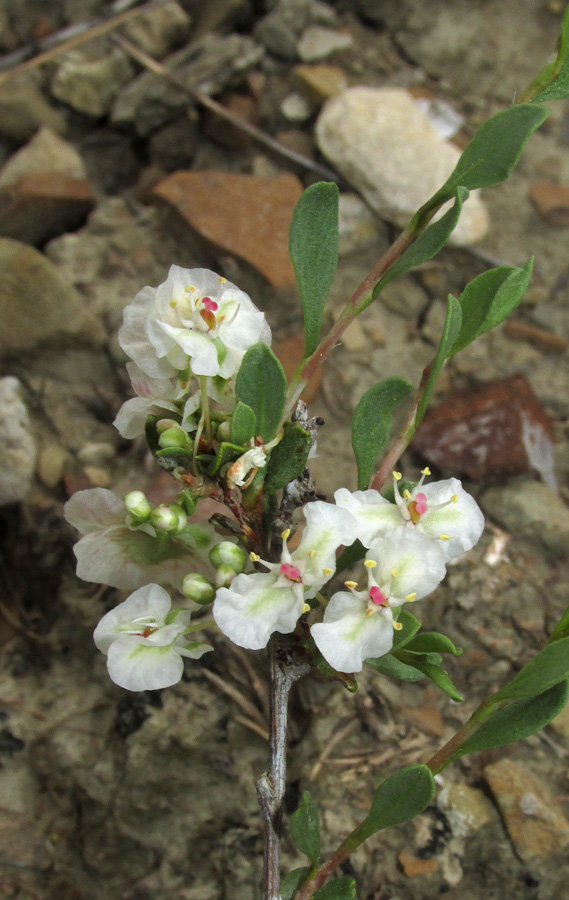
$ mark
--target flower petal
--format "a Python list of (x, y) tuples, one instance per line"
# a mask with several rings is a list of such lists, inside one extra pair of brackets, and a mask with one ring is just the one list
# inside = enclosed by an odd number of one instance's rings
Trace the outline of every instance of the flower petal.
[(111, 644), (107, 658), (107, 666), (110, 677), (117, 685), (131, 691), (155, 690), (171, 686), (181, 680), (184, 667), (182, 657), (171, 644), (164, 646), (157, 646), (146, 639), (134, 636), (126, 636), (118, 639)]
[(436, 542), (411, 527), (394, 529), (383, 538), (376, 541), (367, 553), (367, 558), (377, 562), (377, 568), (372, 570), (374, 579), (380, 584), (390, 583), (390, 595), (392, 599), (398, 598), (402, 603), (409, 594), (416, 594), (415, 599), (420, 599), (431, 593), (445, 577), (446, 569), (440, 542)]
[(294, 591), (292, 587), (286, 586), (276, 587), (277, 577), (271, 573), (254, 573), (249, 575), (243, 574), (237, 576), (229, 588), (220, 588), (217, 593), (212, 612), (215, 620), (222, 632), (236, 644), (247, 649), (260, 649), (266, 646), (273, 632), (288, 633), (293, 631), (301, 614), (304, 600), (300, 591)]
[(368, 606), (362, 599), (348, 592), (340, 592), (332, 596), (324, 614), (324, 621), (311, 626), (311, 633), (318, 648), (328, 663), (337, 671), (349, 673), (362, 671), (363, 661), (368, 658), (376, 658), (389, 652), (393, 643), (393, 621), (390, 609), (386, 609), (368, 616), (366, 613)]
[[(136, 620), (153, 619), (162, 624), (171, 607), (171, 599), (168, 593), (157, 584), (148, 584), (133, 593), (123, 602), (103, 616), (96, 628), (94, 634), (94, 640), (97, 647), (101, 652), (106, 653), (113, 642), (127, 631), (132, 631)], [(140, 630), (144, 630), (142, 623)]]
[(110, 491), (102, 488), (94, 488), (76, 492), (67, 502), (64, 507), (64, 513), (66, 520), (82, 534), (87, 534), (100, 531), (101, 528), (122, 523), (126, 521), (126, 511), (123, 501)]
[[(421, 530), (431, 538), (439, 541), (447, 562), (472, 548), (478, 541), (484, 529), (484, 517), (478, 505), (472, 496), (465, 491), (458, 479), (451, 479), (424, 484), (421, 489), (427, 499), (427, 512), (421, 515), (420, 522)], [(440, 504), (448, 504), (437, 510), (430, 508)], [(440, 534), (446, 535), (449, 540), (440, 540)], [(449, 502), (454, 495), (458, 498), (456, 502)]]
[(338, 507), (348, 510), (356, 520), (356, 526), (353, 539), (359, 539), (365, 547), (369, 547), (378, 538), (386, 534), (394, 528), (401, 527), (404, 523), (396, 505), (391, 503), (384, 498), (376, 490), (357, 491), (352, 493), (343, 487), (334, 493), (335, 501)]
[(298, 547), (291, 555), (295, 562), (304, 560), (303, 583), (316, 588), (326, 583), (331, 577), (330, 573), (324, 574), (323, 569), (335, 570), (336, 552), (341, 545), (350, 544), (356, 539), (355, 529), (357, 525), (352, 515), (346, 510), (322, 501), (309, 503), (303, 508), (307, 524)]

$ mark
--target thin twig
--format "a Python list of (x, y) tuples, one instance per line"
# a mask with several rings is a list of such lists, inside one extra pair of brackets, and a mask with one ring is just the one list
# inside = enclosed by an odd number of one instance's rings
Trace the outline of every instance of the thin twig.
[(232, 685), (228, 683), (216, 673), (204, 668), (202, 674), (235, 702), (245, 712), (247, 716), (258, 723), (261, 728), (264, 724), (261, 713), (252, 702), (245, 697)]
[(260, 737), (265, 741), (269, 742), (269, 734), (266, 728), (261, 727), (255, 722), (243, 716), (237, 715), (234, 717), (234, 721), (244, 726)]
[[(0, 69), (9, 65), (13, 66), (0, 75), (0, 85), (22, 73), (37, 68), (41, 65), (89, 41), (102, 36), (108, 33), (142, 12), (147, 12), (157, 5), (157, 0), (152, 0), (142, 6), (126, 10), (111, 18), (94, 24), (82, 23), (60, 32), (60, 36), (67, 34), (71, 31), (75, 32), (61, 42), (28, 60), (15, 65), (13, 63), (13, 54), (0, 60)], [(50, 36), (49, 41), (53, 41), (55, 36)], [(165, 0), (159, 0), (160, 4)]]
[(348, 721), (344, 727), (335, 732), (335, 733), (325, 747), (310, 772), (310, 780), (314, 781), (320, 772), (324, 764), (329, 758), (334, 748), (350, 734), (354, 731), (358, 724), (358, 720), (353, 718)]
[(150, 71), (163, 78), (192, 100), (200, 104), (248, 135), (256, 141), (282, 156), (308, 170), (312, 171), (329, 181), (340, 182), (339, 177), (335, 172), (303, 155), (288, 148), (257, 127), (230, 112), (226, 107), (214, 100), (205, 93), (197, 88), (192, 88), (187, 85), (167, 68), (120, 35), (113, 35), (112, 40), (134, 59)]

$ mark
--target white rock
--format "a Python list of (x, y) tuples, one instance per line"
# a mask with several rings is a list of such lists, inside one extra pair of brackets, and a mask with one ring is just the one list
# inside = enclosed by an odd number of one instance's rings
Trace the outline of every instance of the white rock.
[(301, 123), (307, 121), (313, 113), (313, 106), (305, 96), (297, 92), (293, 92), (284, 99), (281, 104), (281, 112), (288, 121), (296, 123)]
[(10, 157), (0, 172), (0, 187), (4, 188), (16, 182), (22, 177), (39, 173), (51, 172), (64, 173), (71, 178), (82, 179), (86, 178), (86, 171), (80, 155), (71, 144), (56, 134), (49, 127), (41, 127), (31, 140)]
[[(420, 206), (441, 187), (455, 167), (461, 152), (452, 144), (442, 138), (408, 92), (402, 89), (353, 87), (327, 102), (317, 119), (316, 134), (320, 150), (338, 170), (366, 199), (379, 215), (403, 227)], [(459, 222), (451, 237), (451, 243), (458, 245), (470, 244), (483, 238), (488, 228), (488, 217), (484, 205), (475, 190), (465, 205)]]
[(80, 52), (72, 52), (65, 56), (52, 82), (51, 91), (54, 97), (62, 101), (78, 111), (94, 117), (103, 117), (108, 113), (115, 98), (122, 88), (134, 78), (134, 69), (130, 62), (121, 51), (115, 50), (97, 59), (90, 59)]
[(380, 241), (382, 237), (384, 227), (377, 217), (369, 208), (359, 196), (353, 193), (347, 193), (341, 192), (339, 198), (339, 253), (343, 255), (369, 246)]
[(0, 379), (0, 447), (2, 447), (2, 463), (0, 469), (0, 506), (23, 500), (29, 488), (34, 473), (37, 450), (27, 410), (20, 393), (21, 385), (17, 378), (10, 376)]
[(298, 43), (298, 56), (305, 62), (314, 62), (324, 59), (334, 52), (348, 48), (354, 43), (350, 34), (333, 30), (322, 26), (312, 25), (304, 31)]

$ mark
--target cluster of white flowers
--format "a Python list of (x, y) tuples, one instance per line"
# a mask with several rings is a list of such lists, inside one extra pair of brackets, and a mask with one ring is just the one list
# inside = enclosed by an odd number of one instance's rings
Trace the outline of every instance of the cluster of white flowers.
[[(273, 633), (292, 634), (303, 614), (319, 652), (334, 669), (348, 673), (360, 671), (365, 659), (378, 657), (390, 651), (400, 605), (429, 595), (444, 578), (447, 562), (475, 545), (484, 527), (480, 508), (455, 479), (424, 485), (427, 468), (414, 490), (399, 492), (399, 474), (394, 472), (394, 503), (374, 491), (336, 491), (335, 504), (317, 501), (304, 506), (305, 526), (297, 549), (289, 549), (290, 529), (283, 531), (281, 561), (268, 563), (255, 553), (246, 554), (235, 538), (222, 538), (207, 519), (199, 519), (183, 490), (178, 503), (154, 507), (141, 491), (132, 491), (123, 501), (106, 489), (79, 491), (66, 503), (65, 516), (83, 535), (75, 547), (79, 577), (135, 592), (104, 616), (95, 632), (95, 644), (107, 657), (109, 675), (118, 684), (130, 690), (158, 689), (176, 683), (183, 675), (183, 657), (197, 659), (212, 647), (189, 639), (189, 635), (215, 625), (238, 646), (254, 650), (265, 647)], [(187, 452), (194, 465), (204, 428), (209, 431), (207, 447), (226, 439), (235, 405), (235, 378), (246, 350), (258, 342), (270, 343), (271, 334), (264, 317), (244, 292), (209, 270), (171, 267), (166, 281), (156, 289), (145, 287), (125, 310), (119, 341), (131, 360), (127, 367), (136, 396), (123, 405), (114, 423), (124, 438), (142, 434), (151, 415), (159, 450)], [(253, 439), (225, 464), (224, 476), (228, 491), (248, 484), (252, 473), (265, 466), (271, 447)], [(335, 574), (337, 551), (358, 539), (367, 551), (362, 582), (349, 581), (328, 600), (320, 593)], [(213, 603), (213, 619), (192, 622), (187, 600), (197, 605)], [(184, 596), (186, 606), (172, 609), (166, 586)]]
[(304, 510), (307, 524), (298, 548), (290, 553), (287, 544), (289, 533), (284, 531), (282, 557), (279, 563), (264, 562), (253, 554), (251, 558), (268, 569), (268, 573), (241, 574), (229, 587), (218, 589), (212, 614), (220, 629), (236, 644), (249, 649), (265, 647), (272, 632), (289, 633), (294, 631), (299, 617), (313, 608), (308, 603), (334, 575), (336, 550), (359, 539), (367, 550), (365, 563), (367, 586), (358, 590), (358, 582), (346, 581), (347, 591), (335, 592), (326, 604), (322, 621), (313, 623), (310, 630), (316, 645), (328, 663), (336, 670), (349, 673), (361, 671), (365, 658), (376, 658), (390, 651), (393, 643), (393, 630), (397, 629), (396, 610), (404, 603), (423, 598), (432, 592), (444, 578), (448, 561), (473, 547), (482, 533), (484, 522), (480, 508), (456, 478), (424, 485), (424, 477), (430, 473), (426, 468), (418, 485), (401, 496), (398, 489), (399, 473), (394, 473), (394, 504), (373, 490), (351, 493), (344, 488), (335, 493), (336, 505), (321, 502), (308, 503)]

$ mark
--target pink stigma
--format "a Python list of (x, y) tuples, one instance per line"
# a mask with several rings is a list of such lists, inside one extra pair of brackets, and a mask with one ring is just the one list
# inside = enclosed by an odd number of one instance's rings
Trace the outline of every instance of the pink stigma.
[(388, 602), (386, 597), (384, 596), (379, 587), (375, 586), (370, 588), (369, 593), (371, 599), (373, 603), (379, 606), (388, 606)]
[(415, 506), (415, 510), (418, 515), (421, 515), (427, 512), (427, 499), (425, 493), (420, 493), (415, 496), (414, 500)]
[(299, 569), (287, 563), (283, 563), (280, 567), (280, 573), (292, 581), (299, 583), (301, 582), (301, 575)]
[(206, 309), (212, 312), (216, 312), (218, 308), (218, 304), (209, 297), (204, 297), (202, 301), (203, 304)]

